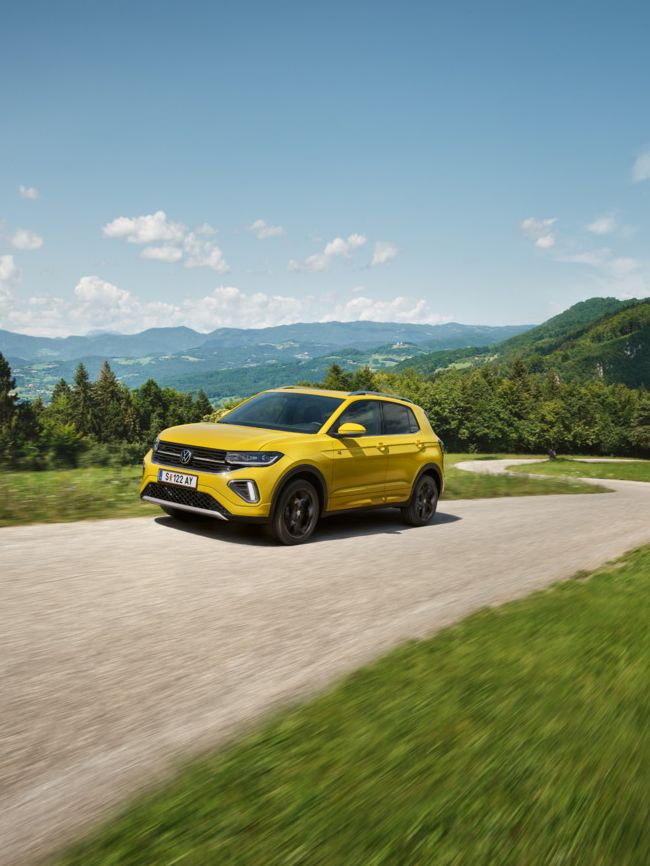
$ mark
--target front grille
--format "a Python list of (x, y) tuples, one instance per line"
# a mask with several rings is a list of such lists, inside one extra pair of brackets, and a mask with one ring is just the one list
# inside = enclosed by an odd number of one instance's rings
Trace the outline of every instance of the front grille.
[[(226, 450), (203, 448), (161, 441), (153, 455), (154, 462), (162, 464), (182, 467), (211, 472), (221, 472), (226, 471), (230, 468), (225, 462)], [(191, 456), (188, 462), (183, 462), (181, 458), (183, 451), (189, 451)]]
[(153, 482), (149, 482), (142, 495), (151, 497), (173, 504), (180, 504), (210, 511), (215, 511), (227, 517), (229, 513), (226, 508), (210, 495), (196, 490)]

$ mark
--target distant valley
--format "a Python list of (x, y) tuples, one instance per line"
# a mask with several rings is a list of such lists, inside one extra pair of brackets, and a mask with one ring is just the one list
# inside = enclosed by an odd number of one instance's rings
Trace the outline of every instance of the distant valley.
[(365, 322), (324, 322), (277, 326), (263, 329), (241, 329), (223, 328), (204, 334), (185, 328), (157, 328), (132, 335), (99, 334), (83, 337), (45, 338), (0, 331), (0, 350), (10, 361), (22, 397), (46, 399), (59, 378), (71, 379), (77, 365), (82, 360), (94, 378), (105, 358), (109, 360), (120, 380), (134, 388), (153, 377), (160, 385), (193, 391), (203, 388), (213, 400), (242, 394), (287, 382), (319, 378), (334, 360), (348, 367), (369, 365), (375, 369), (392, 367), (430, 352), (496, 343), (525, 332), (533, 326), (478, 326), (450, 323), (435, 325)]

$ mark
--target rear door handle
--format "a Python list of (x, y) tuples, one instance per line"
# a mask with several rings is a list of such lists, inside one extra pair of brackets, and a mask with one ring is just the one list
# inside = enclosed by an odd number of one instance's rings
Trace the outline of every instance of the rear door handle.
[(385, 452), (388, 450), (388, 445), (386, 445), (383, 443), (378, 443), (378, 445), (377, 446), (380, 451)]

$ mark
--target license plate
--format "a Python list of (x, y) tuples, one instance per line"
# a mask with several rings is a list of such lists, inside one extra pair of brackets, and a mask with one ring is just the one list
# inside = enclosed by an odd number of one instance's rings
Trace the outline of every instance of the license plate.
[(164, 469), (159, 469), (158, 476), (158, 480), (165, 483), (192, 488), (197, 488), (198, 476), (184, 473), (176, 472)]

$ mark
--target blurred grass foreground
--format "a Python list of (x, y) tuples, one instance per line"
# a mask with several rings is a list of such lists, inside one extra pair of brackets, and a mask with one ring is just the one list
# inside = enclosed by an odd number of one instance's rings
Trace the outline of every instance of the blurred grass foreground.
[(531, 597), (479, 613), (425, 641), (409, 643), (301, 707), (285, 713), (227, 749), (192, 764), (170, 783), (133, 804), (95, 835), (64, 855), (59, 863), (78, 866), (126, 864), (373, 864), (458, 864), (464, 866), (575, 864), (579, 866), (643, 866), (650, 850), (650, 546), (588, 575), (579, 575)]

